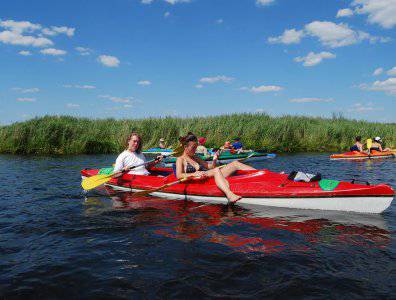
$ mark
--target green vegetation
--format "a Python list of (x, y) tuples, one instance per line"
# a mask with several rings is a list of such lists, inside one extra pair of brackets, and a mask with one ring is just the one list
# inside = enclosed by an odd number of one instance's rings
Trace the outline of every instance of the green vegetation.
[(356, 135), (361, 135), (363, 139), (380, 135), (389, 147), (396, 147), (396, 124), (371, 123), (364, 121), (351, 120), (335, 116), (331, 119), (294, 116), (273, 117), (265, 114), (234, 114), (208, 117), (178, 118), (169, 117), (132, 120), (96, 119), (77, 118), (66, 116), (47, 116), (0, 127), (0, 153), (23, 154), (82, 154), (117, 153), (122, 151), (125, 147), (125, 139), (131, 131), (139, 132), (143, 137), (145, 148), (157, 146), (158, 140), (163, 136), (170, 146), (175, 146), (179, 136), (191, 131), (197, 134), (207, 137), (207, 147), (221, 146), (225, 140), (229, 140), (236, 136), (240, 136), (246, 148), (259, 149), (265, 149), (270, 152), (304, 152), (343, 151), (348, 149), (353, 143)]

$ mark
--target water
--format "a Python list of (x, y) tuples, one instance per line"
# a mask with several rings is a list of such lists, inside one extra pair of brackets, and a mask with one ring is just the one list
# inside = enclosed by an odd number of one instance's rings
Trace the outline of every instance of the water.
[[(0, 298), (80, 298), (263, 298), (390, 298), (395, 297), (396, 280), (396, 201), (383, 215), (367, 215), (348, 213), (280, 209), (274, 208), (252, 209), (148, 198), (125, 204), (120, 197), (99, 197), (81, 193), (79, 171), (83, 168), (108, 166), (114, 160), (115, 156), (80, 156), (59, 158), (0, 156), (0, 177), (2, 181), (0, 204)], [(324, 177), (347, 180), (358, 178), (375, 183), (386, 182), (396, 187), (396, 160), (368, 161), (329, 161), (327, 155), (304, 154), (278, 157), (257, 165), (276, 171), (302, 170), (313, 173), (320, 172)]]

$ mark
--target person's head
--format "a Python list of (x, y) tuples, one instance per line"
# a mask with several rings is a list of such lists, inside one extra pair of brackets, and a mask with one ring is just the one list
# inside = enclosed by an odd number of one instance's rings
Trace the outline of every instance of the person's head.
[(361, 142), (361, 136), (356, 136), (355, 141), (357, 142)]
[(128, 137), (126, 142), (127, 146), (127, 149), (132, 152), (141, 153), (142, 149), (142, 139), (138, 133), (134, 132), (132, 132)]
[(227, 141), (225, 142), (223, 147), (225, 148), (223, 149), (228, 149), (232, 148), (232, 145), (230, 141)]
[(382, 141), (380, 137), (378, 136), (374, 138), (374, 141), (378, 143), (381, 143)]
[(202, 137), (201, 137), (197, 139), (199, 140), (198, 141), (200, 145), (204, 145), (206, 142), (206, 138)]
[(191, 132), (187, 132), (189, 133), (185, 136), (180, 137), (179, 140), (182, 145), (184, 148), (184, 153), (190, 156), (192, 156), (194, 155), (198, 145), (198, 140), (196, 136)]
[(240, 138), (239, 137), (235, 137), (233, 140), (236, 142), (240, 142)]

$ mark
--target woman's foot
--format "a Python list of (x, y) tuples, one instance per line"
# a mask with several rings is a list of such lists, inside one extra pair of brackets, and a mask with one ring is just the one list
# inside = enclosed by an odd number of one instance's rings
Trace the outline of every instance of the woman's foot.
[(234, 204), (235, 203), (243, 197), (237, 195), (233, 193), (229, 193), (231, 194), (227, 195), (228, 200), (230, 204)]

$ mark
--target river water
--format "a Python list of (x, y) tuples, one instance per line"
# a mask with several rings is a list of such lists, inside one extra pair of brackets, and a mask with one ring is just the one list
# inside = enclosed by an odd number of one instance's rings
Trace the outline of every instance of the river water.
[[(374, 298), (396, 298), (396, 199), (385, 213), (377, 215), (269, 208), (252, 209), (148, 198), (138, 200), (127, 204), (118, 197), (102, 197), (81, 193), (79, 171), (84, 168), (109, 166), (116, 157), (109, 155), (61, 157), (23, 157), (1, 155), (0, 160), (0, 177), (2, 181), (0, 200), (0, 299), (29, 298), (41, 299), (100, 298), (124, 299), (139, 298), (317, 298), (333, 299)], [(330, 161), (325, 154), (300, 154), (279, 157), (254, 165), (276, 171), (301, 170), (312, 173), (320, 172), (326, 178), (346, 180), (357, 178), (375, 183), (387, 183), (396, 188), (396, 159), (373, 161)]]

